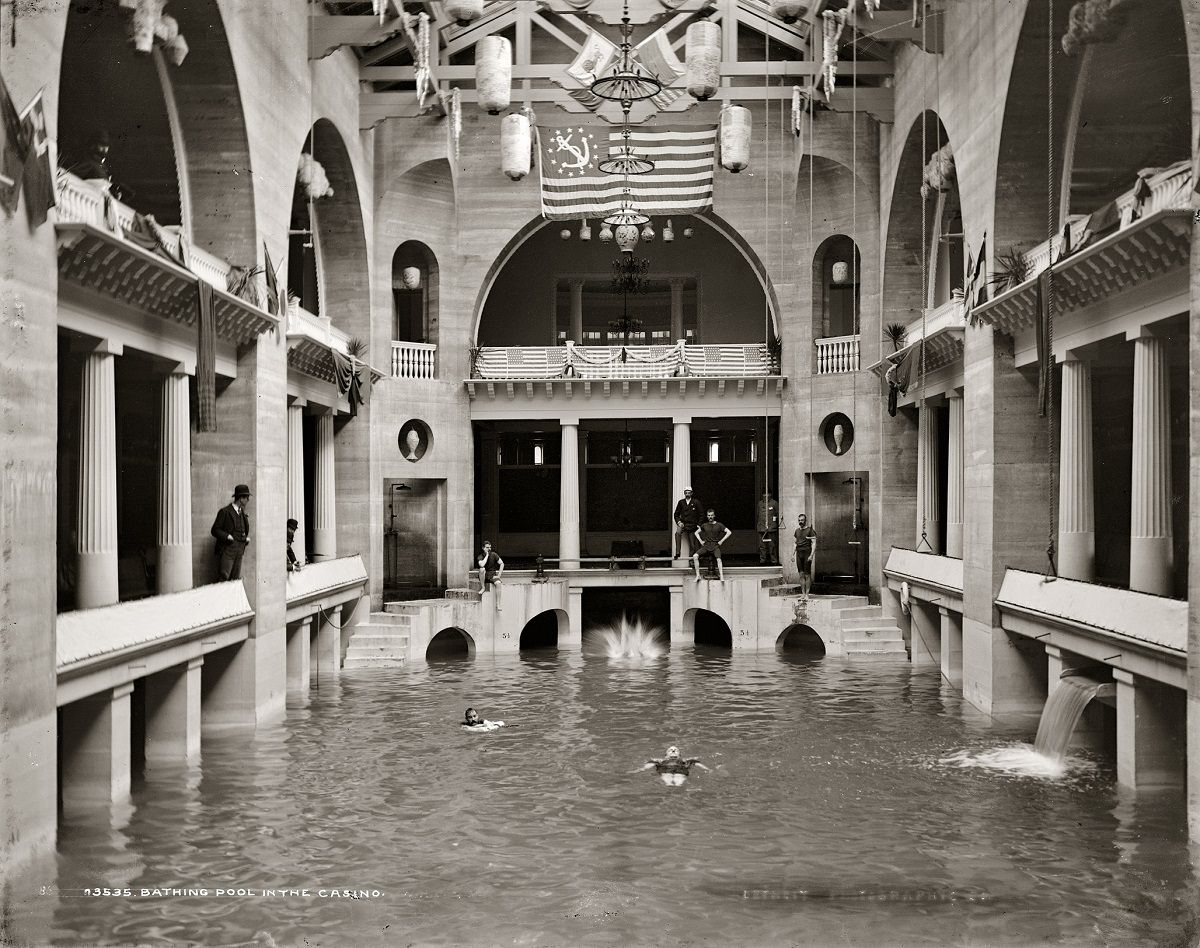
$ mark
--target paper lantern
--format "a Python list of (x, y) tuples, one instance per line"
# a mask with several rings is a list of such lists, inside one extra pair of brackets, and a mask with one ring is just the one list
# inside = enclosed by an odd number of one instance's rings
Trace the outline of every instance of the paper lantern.
[(641, 232), (641, 238), (643, 242), (649, 243), (655, 238), (655, 232), (651, 224), (647, 223)]
[(606, 244), (612, 241), (614, 236), (611, 227), (605, 223), (600, 229), (598, 237), (600, 242)]
[(770, 13), (786, 23), (794, 23), (808, 12), (808, 4), (799, 0), (770, 0)]
[(401, 279), (403, 286), (409, 290), (415, 290), (419, 288), (421, 284), (421, 271), (415, 266), (406, 267), (402, 270)]
[(687, 92), (699, 101), (707, 100), (717, 91), (720, 81), (721, 53), (721, 28), (719, 24), (704, 19), (693, 23), (687, 28), (685, 53), (686, 63)]
[(631, 254), (638, 241), (639, 235), (637, 226), (632, 224), (622, 224), (615, 228), (615, 240), (618, 247), (622, 252)]
[(445, 0), (444, 11), (448, 19), (454, 20), (460, 26), (466, 26), (480, 17), (483, 12), (483, 0)]
[(496, 115), (508, 108), (511, 100), (512, 48), (510, 41), (502, 36), (491, 35), (484, 38), (476, 45), (475, 64), (475, 76), (479, 107), (490, 115)]
[(502, 170), (512, 181), (519, 181), (529, 173), (531, 166), (531, 128), (528, 116), (521, 113), (510, 113), (503, 118), (501, 125), (501, 148)]
[(588, 224), (586, 219), (584, 219), (581, 224), (579, 234), (579, 239), (582, 241), (590, 241), (592, 236), (592, 232), (591, 228)]
[(668, 219), (665, 225), (662, 236), (664, 243), (674, 242), (674, 232), (671, 219)]
[(850, 266), (848, 262), (844, 261), (837, 261), (833, 263), (831, 274), (833, 283), (838, 284), (844, 284), (849, 282), (850, 278)]
[(560, 238), (565, 241), (570, 239), (571, 235), (571, 232), (569, 228), (563, 228), (560, 232)]
[(683, 231), (683, 235), (685, 239), (690, 239), (694, 237), (694, 228), (690, 227), (685, 227)]
[(720, 123), (721, 165), (732, 173), (737, 173), (746, 168), (749, 163), (751, 128), (751, 116), (749, 110), (741, 106), (730, 106), (722, 111)]

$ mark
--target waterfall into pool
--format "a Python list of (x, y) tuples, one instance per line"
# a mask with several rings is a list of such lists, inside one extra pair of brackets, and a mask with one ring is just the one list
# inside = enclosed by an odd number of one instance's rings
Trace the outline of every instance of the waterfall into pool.
[(589, 651), (594, 651), (614, 659), (637, 658), (656, 658), (668, 651), (665, 644), (666, 634), (663, 629), (648, 623), (640, 616), (631, 617), (624, 615), (614, 624), (593, 629), (590, 633), (591, 645)]
[(1097, 697), (1112, 697), (1115, 693), (1115, 685), (1111, 682), (1102, 682), (1083, 675), (1068, 675), (1061, 678), (1049, 697), (1043, 710), (1034, 744), (1036, 751), (1052, 759), (1061, 761), (1065, 756), (1073, 732), (1089, 703)]

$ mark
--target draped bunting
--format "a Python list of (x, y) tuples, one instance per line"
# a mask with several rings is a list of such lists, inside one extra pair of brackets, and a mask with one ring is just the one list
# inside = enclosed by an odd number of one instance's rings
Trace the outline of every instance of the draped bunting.
[(564, 348), (518, 347), (482, 347), (473, 351), (473, 375), (481, 379), (544, 379), (567, 378), (594, 379), (663, 379), (677, 376), (712, 377), (726, 376), (743, 377), (770, 376), (777, 368), (767, 345), (698, 346), (685, 344), (637, 346), (576, 346), (570, 343)]
[(339, 394), (347, 396), (351, 417), (356, 417), (359, 406), (367, 403), (372, 386), (370, 366), (353, 356), (349, 356), (331, 347), (330, 351), (334, 368), (335, 381)]
[(1048, 268), (1038, 275), (1036, 283), (1037, 297), (1037, 322), (1035, 328), (1038, 365), (1038, 415), (1045, 418), (1050, 406), (1050, 385), (1053, 356), (1051, 350), (1052, 335), (1053, 303), (1051, 287), (1051, 270)]
[(4, 134), (3, 148), (0, 152), (0, 205), (8, 214), (13, 214), (18, 206), (28, 147), (20, 119), (7, 87), (0, 74), (0, 112), (3, 120), (0, 126)]
[(197, 279), (197, 311), (198, 335), (196, 376), (198, 403), (197, 431), (210, 432), (218, 430), (215, 403), (216, 393), (215, 370), (215, 324), (213, 286), (203, 279)]
[(264, 266), (267, 290), (267, 310), (272, 315), (278, 315), (281, 311), (285, 311), (286, 307), (282, 306), (280, 298), (280, 291), (277, 277), (265, 240), (264, 242)]

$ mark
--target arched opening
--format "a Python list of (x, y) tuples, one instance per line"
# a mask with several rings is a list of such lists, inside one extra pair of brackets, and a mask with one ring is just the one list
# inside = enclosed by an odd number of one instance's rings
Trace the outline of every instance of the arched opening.
[(70, 172), (101, 187), (110, 187), (113, 196), (141, 213), (153, 215), (160, 225), (187, 228), (186, 187), (181, 184), (185, 172), (182, 130), (172, 87), (172, 73), (175, 69), (158, 44), (148, 53), (136, 53), (130, 35), (131, 12), (105, 0), (78, 0), (70, 5), (63, 45), (58, 126), (60, 165)]
[(808, 625), (796, 623), (787, 627), (780, 635), (776, 642), (776, 648), (777, 652), (797, 653), (807, 655), (824, 655), (826, 651), (825, 644), (817, 632)]
[(861, 300), (861, 261), (859, 251), (854, 241), (848, 236), (839, 234), (828, 237), (818, 248), (813, 258), (814, 325), (813, 329), (814, 337), (820, 339), (852, 335), (858, 332)]
[(289, 228), (288, 293), (306, 310), (316, 316), (327, 317), (335, 327), (369, 345), (370, 301), (366, 240), (359, 194), (352, 162), (340, 133), (330, 121), (322, 118), (315, 123), (301, 153), (292, 200)]
[(563, 610), (551, 609), (534, 616), (525, 625), (521, 633), (519, 643), (520, 650), (557, 650), (560, 632), (566, 632), (567, 615)]
[(393, 311), (392, 340), (398, 342), (423, 343), (436, 344), (439, 318), (439, 270), (436, 258), (428, 246), (419, 241), (409, 240), (401, 244), (394, 253), (392, 265)]
[(732, 649), (732, 632), (726, 621), (716, 613), (705, 609), (694, 609), (691, 621), (694, 642), (696, 646), (725, 649)]
[(426, 659), (430, 661), (447, 660), (458, 660), (466, 658), (473, 658), (475, 654), (475, 644), (470, 635), (460, 628), (450, 627), (440, 631), (431, 639), (426, 651)]
[[(476, 342), (481, 346), (552, 346), (566, 343), (652, 345), (685, 341), (702, 344), (743, 344), (777, 340), (778, 303), (762, 264), (740, 235), (715, 215), (671, 218), (671, 240), (666, 240), (666, 220), (654, 220), (655, 239), (637, 244), (633, 255), (646, 263), (640, 290), (628, 294), (613, 288), (613, 260), (621, 255), (614, 244), (600, 242), (600, 221), (587, 221), (587, 230), (579, 225), (535, 219), (513, 237), (491, 266), (477, 298)], [(511, 320), (513, 309), (530, 314), (530, 319)], [(769, 307), (769, 325), (764, 325), (763, 310)]]

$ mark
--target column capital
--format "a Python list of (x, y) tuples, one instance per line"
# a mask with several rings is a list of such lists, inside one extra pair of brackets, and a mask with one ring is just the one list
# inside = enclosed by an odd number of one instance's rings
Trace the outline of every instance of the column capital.
[(957, 611), (945, 606), (939, 606), (938, 609), (939, 614), (943, 616), (953, 616), (959, 614)]
[(1060, 647), (1054, 644), (1046, 643), (1044, 649), (1047, 656), (1058, 659), (1062, 658), (1062, 652)]
[(577, 417), (564, 417), (559, 419), (560, 427), (571, 427), (578, 428), (580, 425), (580, 418), (576, 416)]
[(963, 392), (957, 389), (953, 389), (945, 393), (946, 400), (962, 400), (964, 396)]
[(123, 343), (109, 339), (99, 339), (91, 337), (76, 338), (71, 345), (72, 351), (87, 354), (116, 355), (123, 355)]
[(1059, 363), (1087, 363), (1091, 361), (1083, 353), (1081, 348), (1071, 348), (1055, 354), (1055, 361)]
[(307, 398), (296, 396), (289, 396), (288, 405), (289, 408), (305, 408), (308, 404)]
[(1136, 676), (1132, 673), (1123, 669), (1113, 668), (1114, 680), (1120, 683), (1128, 685), (1136, 685)]
[(693, 421), (693, 415), (672, 415), (672, 424), (683, 424), (690, 425)]
[(567, 280), (569, 287), (573, 290), (582, 290), (585, 283), (585, 279), (581, 277), (572, 277)]
[(672, 289), (682, 289), (686, 283), (686, 277), (678, 276), (668, 277), (668, 282)]
[(165, 375), (172, 376), (195, 376), (195, 360), (185, 362), (175, 362), (165, 367)]
[(189, 672), (200, 668), (204, 665), (204, 656), (199, 656), (191, 659), (187, 662), (186, 667)]
[(134, 685), (132, 682), (120, 685), (112, 689), (110, 697), (113, 702), (131, 694), (134, 690)]
[(1142, 325), (1132, 329), (1128, 330), (1125, 335), (1126, 341), (1135, 341), (1139, 339), (1163, 339), (1162, 332), (1153, 325)]

